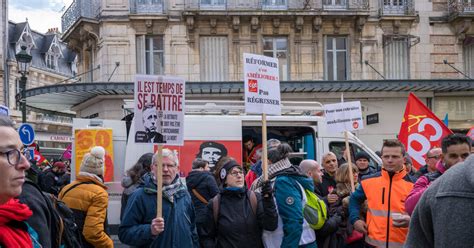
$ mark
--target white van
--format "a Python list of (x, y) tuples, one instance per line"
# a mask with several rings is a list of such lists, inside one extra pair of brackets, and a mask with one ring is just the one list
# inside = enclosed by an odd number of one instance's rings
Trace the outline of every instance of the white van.
[[(242, 162), (243, 158), (243, 149), (242, 140), (244, 136), (252, 136), (258, 145), (261, 141), (261, 116), (243, 114), (243, 102), (215, 102), (187, 101), (184, 128), (184, 135), (185, 139), (184, 146), (178, 147), (172, 146), (167, 148), (175, 150), (178, 154), (180, 162), (180, 173), (183, 178), (191, 171), (191, 163), (197, 157), (202, 156), (202, 149), (209, 144), (220, 149), (218, 156), (229, 155)], [(282, 116), (267, 116), (267, 139), (274, 138), (287, 143), (293, 148), (294, 152), (291, 156), (292, 163), (297, 164), (304, 159), (313, 159), (320, 161), (323, 154), (332, 150), (340, 158), (345, 147), (344, 135), (335, 133), (329, 133), (326, 127), (324, 117), (320, 116), (323, 106), (319, 103), (283, 102)], [(108, 219), (113, 234), (119, 224), (120, 208), (120, 198), (122, 190), (120, 183), (123, 175), (127, 169), (131, 168), (141, 155), (148, 152), (153, 152), (157, 149), (151, 144), (135, 144), (131, 142), (126, 142), (126, 148), (123, 136), (126, 124), (122, 121), (116, 121), (104, 120), (102, 127), (113, 128), (114, 144), (114, 160), (114, 183), (108, 183), (110, 198), (109, 202)], [(370, 156), (370, 166), (375, 167), (381, 165), (381, 159), (358, 138), (350, 133), (349, 138), (352, 157), (359, 151), (366, 151)], [(74, 119), (73, 124), (74, 128), (86, 128), (91, 121), (97, 124), (101, 120)], [(127, 141), (133, 141), (134, 126), (131, 122)]]

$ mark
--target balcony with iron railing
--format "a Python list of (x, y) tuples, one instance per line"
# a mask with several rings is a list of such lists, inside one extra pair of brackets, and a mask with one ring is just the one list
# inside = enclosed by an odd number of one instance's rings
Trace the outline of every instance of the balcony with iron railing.
[(381, 0), (380, 3), (380, 12), (381, 16), (412, 16), (416, 15), (414, 3), (414, 0)]
[(82, 19), (97, 20), (99, 16), (100, 11), (100, 7), (101, 1), (99, 0), (74, 0), (67, 10), (64, 13), (61, 18), (62, 30), (63, 34), (64, 33), (68, 32), (71, 27), (77, 22)]
[(337, 10), (335, 11), (348, 10), (369, 11), (369, 0), (320, 0), (316, 1), (310, 0), (234, 0), (185, 0), (185, 11), (214, 11), (212, 10), (221, 11), (268, 11), (309, 11), (311, 12), (324, 10), (325, 11), (330, 11)]
[(474, 0), (449, 0), (448, 3), (448, 12), (450, 17), (463, 16), (470, 16), (470, 17), (474, 16)]
[(165, 12), (165, 7), (164, 0), (130, 0), (130, 13), (133, 14), (164, 14)]
[(336, 11), (355, 10), (361, 10), (369, 11), (369, 0), (323, 0), (322, 3), (322, 9), (325, 11)]

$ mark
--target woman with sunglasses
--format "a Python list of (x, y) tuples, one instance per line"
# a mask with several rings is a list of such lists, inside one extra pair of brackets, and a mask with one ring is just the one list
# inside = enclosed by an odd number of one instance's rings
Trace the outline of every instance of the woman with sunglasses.
[(30, 165), (23, 153), (23, 146), (19, 136), (13, 125), (12, 121), (5, 117), (0, 117), (0, 211), (0, 247), (39, 247), (38, 238), (37, 234), (25, 221), (33, 214), (27, 205), (21, 203), (16, 198), (22, 193), (22, 186), (26, 180), (25, 171), (29, 169)]
[(222, 157), (216, 165), (217, 172), (219, 173), (220, 193), (210, 201), (207, 207), (207, 224), (203, 226), (201, 231), (204, 247), (263, 247), (262, 238), (262, 230), (274, 231), (277, 227), (278, 217), (273, 199), (271, 184), (265, 181), (261, 194), (248, 191), (244, 179), (243, 168), (233, 158), (227, 157)]

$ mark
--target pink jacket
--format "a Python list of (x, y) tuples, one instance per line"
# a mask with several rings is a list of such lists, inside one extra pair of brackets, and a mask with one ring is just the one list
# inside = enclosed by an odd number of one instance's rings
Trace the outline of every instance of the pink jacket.
[[(416, 205), (424, 192), (428, 187), (430, 183), (429, 179), (425, 176), (423, 175), (415, 183), (413, 188), (407, 197), (405, 203), (405, 210), (410, 216), (414, 210), (416, 206)], [(436, 167), (438, 171), (442, 174), (446, 171), (446, 170), (443, 164), (440, 159), (437, 164)]]

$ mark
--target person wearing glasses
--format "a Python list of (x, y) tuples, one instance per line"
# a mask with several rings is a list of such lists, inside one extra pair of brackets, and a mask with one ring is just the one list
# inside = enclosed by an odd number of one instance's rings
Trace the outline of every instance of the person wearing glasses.
[(22, 186), (25, 182), (26, 178), (25, 172), (30, 168), (30, 164), (24, 154), (24, 149), (19, 136), (13, 125), (12, 121), (6, 117), (0, 117), (0, 212), (0, 247), (40, 247), (38, 240), (38, 234), (25, 222), (32, 216), (32, 212), (28, 206), (18, 201), (17, 197), (22, 193)]
[(419, 177), (426, 174), (430, 172), (434, 172), (438, 169), (436, 169), (436, 165), (439, 160), (442, 153), (442, 149), (438, 147), (434, 147), (436, 148), (433, 148), (426, 153), (425, 162), (426, 164), (419, 169), (417, 175), (417, 177)]
[(407, 213), (411, 215), (423, 193), (428, 187), (431, 183), (443, 174), (449, 169), (459, 163), (464, 161), (470, 154), (471, 146), (471, 140), (469, 137), (462, 134), (452, 134), (443, 138), (442, 143), (442, 153), (438, 162), (436, 166), (437, 170), (433, 172), (428, 173), (418, 179), (414, 185), (412, 190), (407, 197), (405, 203), (405, 208)]
[[(168, 149), (163, 149), (162, 154), (162, 180), (157, 182), (156, 174), (158, 157), (158, 153), (154, 154), (152, 159), (151, 172), (144, 176), (144, 185), (133, 193), (128, 200), (119, 229), (119, 238), (122, 243), (135, 247), (187, 247), (185, 248), (199, 247), (198, 238), (195, 221), (195, 213), (191, 198), (184, 183), (179, 177), (179, 163), (177, 155), (172, 151)], [(162, 183), (162, 217), (157, 217), (157, 183)]]
[(278, 217), (273, 197), (271, 184), (267, 181), (262, 188), (261, 194), (246, 190), (243, 167), (237, 163), (236, 160), (230, 157), (222, 157), (216, 165), (219, 173), (220, 193), (210, 200), (207, 206), (206, 218), (207, 222), (203, 225), (201, 230), (203, 247), (232, 247), (236, 248), (241, 247), (263, 247), (262, 238), (262, 234), (263, 230), (274, 231), (277, 227), (278, 221)]

